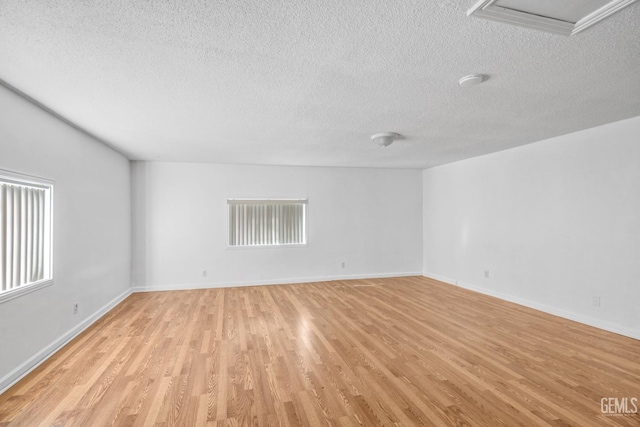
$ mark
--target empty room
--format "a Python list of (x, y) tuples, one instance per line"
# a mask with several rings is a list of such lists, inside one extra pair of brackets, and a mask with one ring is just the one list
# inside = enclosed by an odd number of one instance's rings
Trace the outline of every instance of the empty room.
[(4, 0), (0, 2), (0, 426), (640, 426), (640, 1), (630, 0), (257, 1), (154, 0), (142, 1)]

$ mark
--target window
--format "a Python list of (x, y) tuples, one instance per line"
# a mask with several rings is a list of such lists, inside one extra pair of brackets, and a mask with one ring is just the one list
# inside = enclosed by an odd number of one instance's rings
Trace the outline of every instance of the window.
[(306, 223), (308, 199), (227, 199), (229, 215), (229, 246), (234, 247), (276, 246), (293, 245), (303, 245), (307, 243)]
[(52, 283), (52, 218), (53, 182), (46, 180), (0, 170), (0, 302), (8, 300)]

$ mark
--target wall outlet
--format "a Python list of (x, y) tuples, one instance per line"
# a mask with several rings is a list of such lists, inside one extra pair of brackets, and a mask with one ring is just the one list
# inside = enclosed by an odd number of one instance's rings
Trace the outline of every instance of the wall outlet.
[(207, 277), (208, 273), (208, 272), (207, 270), (203, 270), (202, 272), (202, 276), (205, 277)]
[(484, 272), (484, 276), (485, 278), (489, 278), (490, 277), (490, 273), (489, 270), (485, 270)]
[(74, 303), (73, 308), (73, 314), (76, 315), (78, 313), (79, 305), (78, 303)]
[(344, 269), (346, 266), (346, 262), (343, 261), (341, 264), (341, 268)]
[(592, 305), (595, 307), (600, 307), (601, 303), (600, 298), (600, 296), (593, 296), (592, 299)]

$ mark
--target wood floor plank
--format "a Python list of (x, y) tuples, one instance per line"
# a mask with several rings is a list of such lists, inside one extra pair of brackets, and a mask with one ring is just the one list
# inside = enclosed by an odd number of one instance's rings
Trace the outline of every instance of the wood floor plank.
[(640, 426), (640, 415), (608, 416), (601, 413), (601, 398), (640, 398), (640, 342), (422, 277), (409, 277), (267, 286), (133, 294), (0, 397), (0, 426), (325, 426), (422, 425), (429, 426)]

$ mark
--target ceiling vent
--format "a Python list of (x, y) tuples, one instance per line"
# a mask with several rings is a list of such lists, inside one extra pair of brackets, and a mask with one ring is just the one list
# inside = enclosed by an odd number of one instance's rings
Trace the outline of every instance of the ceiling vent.
[(636, 1), (635, 0), (505, 0), (482, 0), (466, 12), (468, 16), (474, 16), (553, 33), (565, 35), (574, 35), (595, 24)]

